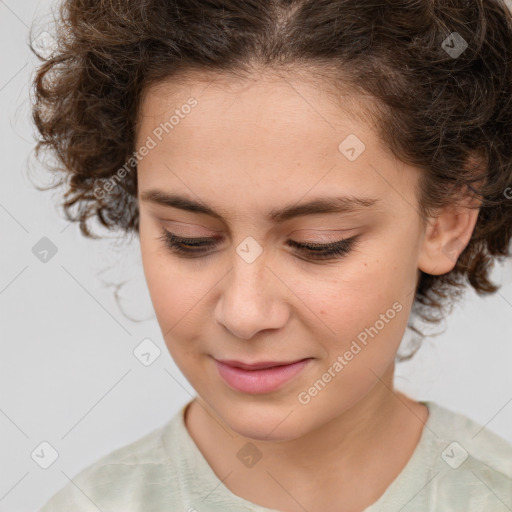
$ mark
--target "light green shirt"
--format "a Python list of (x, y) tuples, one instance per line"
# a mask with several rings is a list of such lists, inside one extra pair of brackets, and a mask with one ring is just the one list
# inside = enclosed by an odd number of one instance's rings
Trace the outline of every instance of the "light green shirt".
[[(164, 425), (132, 443), (113, 451), (85, 469), (48, 501), (39, 512), (209, 512), (276, 512), (275, 510), (257, 505), (232, 493), (215, 474), (189, 434), (184, 422), (186, 404)], [(432, 402), (422, 402), (429, 408), (429, 415), (417, 447), (406, 465), (380, 498), (361, 512), (510, 512), (512, 508), (512, 445), (468, 418)]]

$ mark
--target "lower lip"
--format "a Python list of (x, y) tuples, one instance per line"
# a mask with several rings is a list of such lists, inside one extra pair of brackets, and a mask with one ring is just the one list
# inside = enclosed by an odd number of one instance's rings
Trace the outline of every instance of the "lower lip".
[(221, 376), (226, 382), (230, 386), (236, 390), (247, 393), (260, 394), (271, 392), (279, 388), (298, 374), (307, 366), (311, 359), (305, 359), (292, 364), (264, 369), (256, 370), (246, 370), (228, 365), (215, 360), (219, 372)]

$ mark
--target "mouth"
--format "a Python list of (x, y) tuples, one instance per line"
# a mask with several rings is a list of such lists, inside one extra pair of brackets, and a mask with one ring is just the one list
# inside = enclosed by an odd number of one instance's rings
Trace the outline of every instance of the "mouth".
[(288, 362), (266, 361), (255, 363), (250, 364), (234, 360), (216, 360), (219, 362), (229, 366), (246, 370), (257, 370), (271, 368), (279, 366), (287, 366), (299, 362), (305, 359), (301, 359)]
[(223, 379), (231, 388), (245, 393), (256, 394), (268, 393), (274, 391), (283, 386), (290, 381), (302, 371), (310, 362), (313, 358), (307, 358), (288, 362), (264, 361), (250, 364), (232, 360), (220, 360), (214, 359), (219, 374)]

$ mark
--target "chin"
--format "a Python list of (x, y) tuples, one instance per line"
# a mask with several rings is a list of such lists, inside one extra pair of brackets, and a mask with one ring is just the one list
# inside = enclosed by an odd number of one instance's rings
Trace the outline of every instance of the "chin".
[(223, 407), (217, 408), (218, 413), (224, 423), (232, 430), (239, 435), (257, 441), (289, 441), (299, 438), (307, 432), (307, 424), (300, 415), (300, 407), (275, 403), (274, 405), (268, 404), (251, 403), (244, 406), (230, 404), (226, 404), (227, 411), (224, 414)]
[(283, 442), (295, 440), (304, 434), (303, 429), (297, 426), (292, 425), (275, 427), (278, 422), (261, 423), (257, 425), (245, 423), (237, 422), (237, 424), (229, 424), (230, 428), (240, 436), (256, 441), (277, 442)]

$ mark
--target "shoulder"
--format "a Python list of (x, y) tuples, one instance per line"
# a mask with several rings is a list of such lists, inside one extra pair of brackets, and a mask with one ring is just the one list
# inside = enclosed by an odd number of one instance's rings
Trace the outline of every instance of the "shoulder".
[(452, 449), (460, 452), (461, 457), (466, 454), (475, 461), (492, 466), (509, 478), (512, 478), (512, 445), (501, 437), (490, 430), (480, 423), (475, 421), (461, 413), (455, 412), (433, 402), (427, 403), (433, 415), (433, 420), (430, 426), (438, 442), (453, 444)]
[[(172, 429), (180, 418), (180, 410), (169, 422), (131, 443), (115, 450), (102, 457), (76, 475), (41, 508), (38, 512), (62, 512), (71, 510), (79, 512), (96, 512), (100, 510), (123, 510), (123, 512), (139, 512), (142, 503), (147, 504), (152, 500), (159, 500), (162, 493), (172, 497), (176, 468), (169, 458), (164, 442), (163, 433)], [(145, 495), (149, 489), (151, 489), (151, 496)]]
[(435, 403), (427, 402), (432, 418), (427, 424), (430, 428), (434, 458), (431, 491), (437, 505), (450, 508), (450, 504), (457, 503), (457, 510), (475, 511), (494, 510), (509, 510), (512, 505), (512, 445), (483, 425), (462, 414), (450, 410)]

